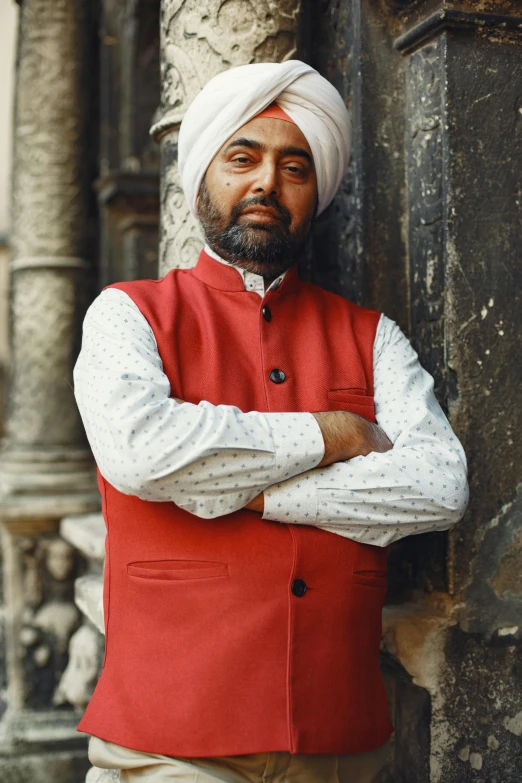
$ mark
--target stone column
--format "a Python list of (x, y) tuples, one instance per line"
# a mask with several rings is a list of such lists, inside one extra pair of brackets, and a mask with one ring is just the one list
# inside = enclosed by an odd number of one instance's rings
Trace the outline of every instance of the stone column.
[[(25, 0), (21, 3), (15, 111), (11, 246), (11, 359), (5, 439), (0, 452), (0, 502), (5, 575), (8, 708), (2, 724), (4, 750), (10, 743), (24, 741), (77, 743), (72, 716), (66, 711), (53, 711), (53, 693), (66, 663), (67, 643), (79, 620), (72, 593), (77, 560), (71, 547), (55, 535), (62, 516), (96, 509), (99, 503), (92, 462), (72, 392), (72, 370), (79, 343), (82, 316), (89, 292), (89, 210), (93, 140), (88, 135), (91, 112), (93, 35), (92, 4), (87, 0)], [(53, 780), (63, 780), (53, 764), (48, 767)], [(75, 762), (68, 760), (67, 774), (72, 776)]]
[(162, 276), (171, 268), (194, 266), (203, 244), (197, 224), (190, 215), (182, 191), (176, 159), (178, 131), (185, 112), (192, 99), (211, 77), (228, 68), (253, 62), (277, 62), (303, 55), (303, 0), (285, 0), (275, 3), (270, 0), (203, 0), (163, 0), (161, 16), (162, 106), (159, 118), (150, 132), (160, 141), (162, 158), (161, 167), (161, 210), (159, 271)]

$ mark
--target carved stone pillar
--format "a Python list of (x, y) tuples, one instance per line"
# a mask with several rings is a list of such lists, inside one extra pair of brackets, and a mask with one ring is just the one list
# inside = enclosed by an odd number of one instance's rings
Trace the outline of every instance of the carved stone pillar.
[[(11, 359), (5, 439), (0, 452), (0, 518), (2, 522), (5, 578), (8, 703), (2, 726), (4, 747), (11, 742), (63, 742), (75, 747), (74, 722), (68, 711), (53, 711), (53, 692), (65, 667), (68, 641), (79, 621), (72, 594), (77, 560), (70, 546), (53, 535), (63, 515), (97, 509), (99, 503), (92, 462), (72, 393), (72, 370), (79, 343), (81, 322), (89, 287), (91, 160), (92, 138), (88, 138), (93, 74), (93, 5), (87, 0), (25, 0), (21, 5), (15, 111), (11, 247)], [(52, 780), (62, 780), (62, 773), (50, 765)], [(68, 775), (81, 768), (74, 765), (69, 756)]]
[(194, 266), (202, 246), (202, 239), (196, 221), (191, 217), (183, 195), (176, 159), (178, 131), (186, 109), (196, 94), (212, 76), (228, 68), (254, 62), (278, 62), (298, 56), (302, 49), (302, 29), (303, 0), (285, 0), (275, 3), (270, 0), (203, 0), (163, 0), (161, 16), (162, 98), (161, 116), (150, 131), (160, 141), (162, 158), (161, 167), (161, 210), (159, 271), (162, 276), (171, 268)]

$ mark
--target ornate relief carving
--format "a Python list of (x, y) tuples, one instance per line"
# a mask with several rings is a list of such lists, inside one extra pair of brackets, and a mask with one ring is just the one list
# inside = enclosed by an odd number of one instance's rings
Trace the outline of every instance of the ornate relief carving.
[(197, 221), (192, 217), (183, 193), (177, 162), (177, 130), (163, 137), (161, 142), (162, 152), (161, 202), (162, 210), (160, 225), (160, 246), (159, 273), (161, 277), (173, 268), (189, 268), (194, 266), (203, 245), (203, 238)]
[(202, 3), (197, 0), (163, 2), (162, 23), (162, 38), (163, 50), (162, 73), (163, 105), (165, 111), (176, 110), (179, 123), (193, 97), (212, 76), (228, 68), (252, 62), (279, 61), (292, 58), (297, 51), (301, 0), (285, 0), (278, 2), (271, 0), (258, 0), (254, 3), (249, 0), (208, 0)]
[(193, 0), (163, 0), (161, 28), (162, 52), (162, 115), (151, 131), (162, 138), (162, 186), (161, 190), (162, 222), (160, 233), (160, 275), (172, 268), (193, 266), (202, 246), (202, 239), (197, 224), (188, 211), (181, 187), (176, 160), (176, 132), (187, 108), (194, 96), (211, 77), (228, 68), (253, 62), (280, 61), (294, 57), (299, 46), (299, 24), (301, 13), (302, 0), (259, 0), (255, 3), (248, 0), (207, 0), (203, 3)]
[(77, 557), (72, 547), (58, 536), (32, 537), (16, 537), (4, 534), (5, 569), (7, 573), (8, 623), (11, 632), (8, 638), (9, 685), (16, 698), (10, 700), (10, 707), (30, 706), (34, 708), (49, 707), (53, 702), (53, 693), (66, 667), (69, 642), (80, 621), (80, 614), (73, 601), (74, 578), (77, 574)]

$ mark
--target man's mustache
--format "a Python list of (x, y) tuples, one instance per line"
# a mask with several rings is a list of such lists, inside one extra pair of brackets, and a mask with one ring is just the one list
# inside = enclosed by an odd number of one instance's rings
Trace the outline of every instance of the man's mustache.
[(260, 206), (269, 207), (277, 211), (281, 217), (282, 220), (287, 227), (291, 224), (291, 213), (273, 197), (269, 196), (255, 196), (248, 199), (243, 199), (234, 206), (231, 212), (231, 218), (229, 223), (229, 227), (235, 225), (240, 214), (246, 209), (253, 206)]

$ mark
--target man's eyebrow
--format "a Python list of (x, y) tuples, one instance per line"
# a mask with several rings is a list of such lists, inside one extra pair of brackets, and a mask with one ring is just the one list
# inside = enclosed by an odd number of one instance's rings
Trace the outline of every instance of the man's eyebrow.
[(246, 147), (252, 149), (263, 151), (266, 151), (266, 146), (260, 142), (250, 139), (242, 137), (232, 141), (226, 148), (225, 151), (226, 152), (233, 148), (240, 147)]
[[(241, 136), (241, 138), (235, 139), (225, 148), (225, 153), (235, 148), (242, 147), (266, 152), (267, 146), (261, 142)], [(312, 156), (304, 149), (299, 147), (285, 147), (283, 148), (277, 149), (281, 156), (295, 156), (304, 158), (311, 164), (313, 164)]]
[(279, 150), (280, 154), (283, 156), (296, 156), (305, 158), (310, 164), (314, 163), (312, 157), (305, 149), (297, 147), (286, 147)]

